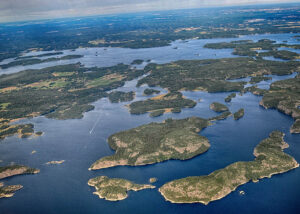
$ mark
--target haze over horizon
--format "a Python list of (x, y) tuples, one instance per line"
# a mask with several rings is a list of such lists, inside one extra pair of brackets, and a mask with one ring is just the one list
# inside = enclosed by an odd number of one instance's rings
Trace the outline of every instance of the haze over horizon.
[(290, 0), (211, 0), (134, 0), (69, 0), (65, 1), (55, 0), (26, 0), (26, 4), (24, 4), (24, 0), (16, 0), (10, 1), (4, 0), (0, 0), (0, 22), (7, 22), (22, 21), (43, 19), (71, 17), (81, 16), (98, 15), (124, 13), (165, 10), (210, 7), (243, 5), (268, 4), (277, 3), (300, 3), (300, 1)]

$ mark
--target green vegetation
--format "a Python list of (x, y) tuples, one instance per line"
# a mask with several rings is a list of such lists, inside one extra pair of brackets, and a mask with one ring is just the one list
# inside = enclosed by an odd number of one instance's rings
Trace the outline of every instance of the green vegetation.
[(177, 107), (174, 108), (170, 111), (173, 113), (180, 113), (181, 112), (181, 108)]
[(291, 51), (283, 50), (278, 50), (274, 51), (275, 50), (267, 52), (262, 52), (257, 55), (260, 57), (265, 57), (272, 56), (272, 57), (281, 59), (286, 60), (291, 60), (300, 59), (300, 55), (297, 53)]
[(13, 125), (9, 124), (9, 120), (6, 120), (0, 119), (0, 140), (2, 140), (9, 136), (14, 136), (12, 135), (18, 134), (20, 138), (26, 138), (32, 136), (34, 133), (34, 125), (32, 124), (17, 124)]
[(242, 91), (246, 82), (230, 82), (225, 80), (229, 80), (243, 78), (250, 76), (260, 76), (268, 74), (281, 75), (291, 74), (299, 69), (300, 62), (294, 61), (285, 62), (262, 60), (257, 60), (246, 57), (240, 58), (231, 58), (203, 60), (192, 60), (178, 61), (162, 65), (150, 64), (145, 67), (145, 71), (150, 73), (149, 75), (139, 80), (137, 85), (148, 84), (150, 87), (159, 86), (173, 92), (181, 90), (199, 90), (213, 93), (215, 92), (219, 92)]
[(210, 146), (208, 139), (198, 134), (201, 130), (209, 125), (209, 120), (193, 117), (179, 120), (168, 119), (161, 123), (152, 123), (114, 134), (108, 138), (109, 147), (116, 151), (113, 155), (102, 158), (94, 163), (90, 168), (92, 170), (107, 168), (116, 166), (127, 165), (134, 166), (152, 164), (172, 159), (184, 160), (192, 158), (207, 151)]
[(130, 113), (133, 114), (142, 114), (148, 112), (152, 112), (150, 116), (158, 116), (164, 113), (164, 112), (168, 112), (172, 111), (172, 109), (176, 108), (178, 112), (178, 108), (193, 108), (196, 104), (196, 102), (192, 100), (184, 98), (182, 94), (179, 92), (172, 92), (170, 93), (156, 96), (156, 97), (151, 98), (144, 101), (138, 101), (134, 102), (129, 105)]
[(226, 105), (216, 102), (214, 102), (210, 104), (210, 109), (216, 112), (224, 112), (229, 111), (228, 107)]
[(250, 83), (253, 84), (258, 83), (262, 81), (272, 80), (272, 77), (260, 76), (254, 76), (256, 77), (251, 77)]
[(39, 131), (35, 133), (37, 136), (40, 136), (44, 133), (40, 131)]
[(236, 93), (232, 93), (225, 98), (225, 102), (231, 102), (232, 99), (236, 97)]
[(51, 53), (48, 53), (35, 55), (25, 56), (21, 56), (16, 58), (15, 60), (26, 59), (40, 57), (45, 57), (52, 56), (61, 55), (64, 53), (62, 52), (55, 52)]
[(124, 179), (116, 178), (110, 178), (106, 176), (98, 176), (100, 177), (93, 178), (88, 181), (88, 185), (96, 188), (96, 192), (93, 193), (99, 196), (99, 197), (109, 201), (117, 201), (126, 199), (128, 196), (127, 192), (130, 191), (139, 191), (145, 189), (151, 189), (155, 188), (155, 186), (147, 184), (136, 184), (130, 181)]
[[(26, 166), (20, 165), (10, 165), (12, 166), (8, 166), (0, 167), (0, 179), (2, 179), (18, 175), (29, 174), (36, 174), (40, 172), (39, 170), (34, 168), (30, 168)], [(16, 191), (20, 190), (20, 189), (24, 187), (21, 185), (14, 185), (4, 186), (4, 184), (0, 182), (0, 198), (5, 198), (12, 197)]]
[(153, 177), (149, 179), (150, 184), (151, 183), (153, 183), (157, 182), (157, 178), (155, 177)]
[(235, 120), (238, 120), (244, 116), (244, 109), (242, 108), (240, 109), (236, 112), (233, 114)]
[(17, 191), (23, 188), (23, 186), (21, 185), (10, 185), (8, 186), (0, 186), (0, 199), (3, 198), (7, 198), (12, 197), (15, 193)]
[(298, 7), (285, 6), (281, 6), (279, 11), (277, 5), (262, 5), (256, 8), (247, 7), (203, 9), (172, 11), (161, 13), (147, 13), (147, 15), (142, 17), (138, 14), (131, 14), (131, 18), (126, 15), (118, 15), (117, 18), (109, 16), (87, 17), (79, 21), (74, 18), (63, 20), (67, 29), (61, 28), (61, 23), (54, 21), (47, 21), (47, 24), (43, 23), (27, 23), (23, 25), (9, 25), (4, 24), (0, 30), (0, 35), (5, 35), (0, 38), (0, 60), (21, 55), (25, 51), (42, 51), (74, 49), (81, 47), (110, 47), (145, 48), (163, 46), (169, 45), (171, 41), (195, 38), (201, 39), (238, 37), (242, 35), (272, 33), (299, 33), (298, 13)]
[(58, 58), (52, 58), (42, 59), (34, 58), (24, 59), (24, 57), (19, 60), (10, 62), (11, 63), (0, 65), (0, 68), (5, 69), (16, 66), (23, 66), (37, 64), (43, 63), (56, 61), (65, 60), (75, 59), (83, 57), (83, 55), (69, 55)]
[(261, 89), (256, 86), (252, 86), (250, 87), (245, 88), (242, 92), (244, 93), (247, 92), (251, 92), (256, 95), (261, 96), (268, 91), (265, 89)]
[(133, 79), (144, 74), (144, 70), (132, 70), (129, 65), (120, 64), (112, 67), (102, 68), (85, 68), (79, 63), (75, 64), (57, 66), (36, 70), (27, 70), (12, 74), (4, 75), (0, 75), (0, 103), (2, 103), (0, 110), (0, 130), (1, 136), (7, 136), (7, 132), (12, 133), (18, 132), (15, 126), (11, 126), (12, 130), (6, 130), (10, 122), (17, 119), (34, 117), (35, 116), (44, 115), (49, 118), (64, 119), (81, 118), (83, 112), (90, 111), (95, 107), (89, 104), (107, 95), (106, 92), (124, 85), (125, 82)]
[[(254, 57), (254, 56), (259, 58), (268, 56), (272, 56), (275, 58), (279, 58), (285, 60), (290, 60), (299, 59), (300, 55), (294, 52), (289, 51), (285, 50), (278, 50), (278, 48), (283, 47), (291, 48), (295, 48), (299, 49), (300, 45), (295, 45), (279, 44), (267, 39), (263, 39), (256, 42), (254, 42), (250, 40), (247, 40), (233, 41), (229, 43), (225, 42), (219, 43), (210, 43), (205, 45), (204, 47), (208, 48), (217, 49), (230, 48), (234, 49), (233, 54), (241, 56), (247, 56)], [(266, 52), (258, 52), (258, 50), (263, 50)]]
[(161, 92), (158, 90), (148, 88), (146, 89), (145, 89), (143, 93), (148, 96), (151, 95), (155, 94), (159, 94)]
[(255, 160), (246, 162), (236, 162), (222, 169), (217, 170), (208, 175), (189, 177), (172, 181), (163, 185), (159, 190), (165, 199), (174, 203), (200, 203), (207, 204), (212, 201), (219, 200), (232, 192), (239, 186), (251, 181), (257, 182), (260, 179), (270, 177), (275, 174), (283, 173), (298, 167), (300, 166), (295, 159), (289, 155), (283, 152), (283, 149), (287, 148), (288, 144), (284, 142), (283, 138), (284, 134), (278, 131), (275, 131), (270, 134), (269, 138), (265, 139), (258, 144), (254, 150)]
[(163, 115), (165, 112), (165, 110), (154, 110), (156, 111), (152, 111), (150, 114), (150, 117), (157, 117)]
[(141, 65), (144, 61), (145, 60), (138, 59), (134, 60), (131, 64), (132, 65)]
[(131, 101), (133, 100), (135, 96), (135, 92), (131, 91), (132, 92), (123, 92), (119, 91), (116, 91), (112, 92), (108, 94), (108, 99), (109, 97), (110, 102), (114, 103), (125, 102)]
[(223, 120), (233, 115), (230, 113), (232, 112), (226, 111), (221, 114), (217, 116), (210, 118), (211, 121), (222, 120)]
[(291, 116), (295, 119), (295, 123), (293, 125), (290, 130), (291, 133), (300, 133), (300, 107), (299, 109), (300, 101), (300, 80), (299, 75), (296, 78), (279, 81), (272, 83), (269, 90), (267, 90), (263, 93), (263, 97), (260, 104), (267, 109), (271, 108), (275, 108), (284, 113)]
[(39, 170), (34, 168), (30, 168), (26, 166), (20, 165), (10, 165), (12, 166), (8, 166), (0, 167), (0, 179), (2, 179), (13, 176), (17, 175), (28, 174), (34, 174), (39, 173)]

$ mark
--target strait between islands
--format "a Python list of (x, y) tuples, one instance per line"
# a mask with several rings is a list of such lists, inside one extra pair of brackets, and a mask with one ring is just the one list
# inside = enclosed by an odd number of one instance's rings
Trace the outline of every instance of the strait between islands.
[(217, 170), (206, 176), (194, 176), (172, 181), (163, 185), (159, 190), (159, 191), (166, 200), (175, 203), (200, 203), (207, 204), (212, 201), (218, 200), (226, 196), (236, 189), (239, 186), (251, 181), (256, 182), (260, 179), (268, 177), (269, 178), (275, 174), (283, 173), (298, 167), (300, 166), (295, 159), (282, 151), (289, 146), (283, 139), (284, 133), (277, 131), (273, 131), (269, 136), (269, 138), (263, 140), (258, 144), (254, 150), (254, 156), (256, 157), (253, 161), (243, 162), (236, 162), (222, 169)]
[(155, 186), (148, 184), (136, 184), (132, 182), (125, 179), (115, 178), (110, 178), (106, 176), (98, 176), (100, 177), (93, 178), (88, 181), (88, 185), (96, 188), (96, 192), (93, 193), (97, 195), (101, 198), (111, 201), (117, 201), (126, 199), (128, 196), (127, 192), (130, 191), (139, 191), (145, 189), (151, 189), (155, 188)]

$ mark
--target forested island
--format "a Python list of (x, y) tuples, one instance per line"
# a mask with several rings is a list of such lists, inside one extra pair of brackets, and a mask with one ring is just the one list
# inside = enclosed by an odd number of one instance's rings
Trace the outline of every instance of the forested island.
[(224, 101), (227, 102), (231, 102), (232, 99), (236, 97), (236, 93), (232, 93), (230, 94), (226, 97)]
[(137, 101), (132, 103), (128, 106), (131, 114), (142, 114), (147, 112), (151, 112), (150, 116), (158, 116), (164, 113), (169, 112), (180, 112), (182, 108), (193, 108), (196, 104), (196, 102), (192, 100), (184, 98), (181, 92), (172, 92), (171, 93), (159, 95), (155, 97), (148, 99), (144, 101)]
[(126, 199), (128, 196), (127, 192), (130, 191), (138, 191), (146, 189), (151, 189), (155, 188), (155, 186), (147, 184), (136, 184), (132, 182), (125, 179), (117, 178), (110, 178), (106, 176), (102, 176), (94, 178), (93, 178), (88, 181), (88, 185), (93, 187), (97, 190), (93, 193), (99, 196), (99, 198), (102, 198), (109, 201), (118, 201)]
[(94, 170), (125, 165), (136, 166), (152, 164), (172, 159), (184, 160), (192, 158), (207, 151), (210, 146), (208, 139), (198, 134), (201, 130), (209, 125), (209, 120), (195, 117), (178, 120), (168, 119), (161, 123), (152, 123), (144, 125), (125, 131), (114, 134), (108, 138), (109, 146), (116, 151), (114, 155), (104, 157), (92, 164), (89, 170)]
[(132, 101), (135, 97), (135, 92), (132, 91), (130, 92), (114, 91), (108, 94), (108, 99), (109, 97), (110, 102), (114, 103), (125, 102)]
[(210, 104), (210, 109), (216, 112), (221, 113), (219, 112), (224, 112), (229, 111), (228, 107), (225, 105), (221, 103), (215, 102), (214, 102)]
[(233, 114), (235, 120), (238, 120), (244, 116), (244, 109), (242, 108), (240, 109), (236, 112)]
[(298, 167), (300, 166), (295, 159), (282, 151), (289, 146), (283, 139), (284, 135), (282, 132), (274, 131), (268, 137), (262, 141), (255, 147), (254, 152), (255, 160), (246, 162), (236, 162), (222, 169), (217, 170), (208, 175), (183, 178), (181, 179), (172, 181), (163, 185), (159, 190), (165, 199), (173, 203), (200, 203), (207, 204), (213, 201), (218, 200), (226, 196), (236, 189), (237, 187), (250, 181), (257, 182), (259, 179), (268, 178), (275, 174), (283, 173)]

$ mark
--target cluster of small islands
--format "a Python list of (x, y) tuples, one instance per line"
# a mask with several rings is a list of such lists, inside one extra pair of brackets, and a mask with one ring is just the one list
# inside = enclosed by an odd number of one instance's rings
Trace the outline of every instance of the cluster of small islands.
[[(167, 119), (162, 122), (154, 122), (112, 134), (107, 141), (114, 154), (103, 157), (91, 164), (89, 170), (99, 170), (119, 166), (142, 166), (170, 160), (187, 160), (210, 151), (209, 139), (201, 135), (201, 131), (208, 126), (214, 126), (217, 121), (232, 117), (236, 120), (242, 119), (247, 112), (242, 108), (235, 112), (230, 112), (228, 105), (238, 94), (252, 93), (262, 97), (259, 105), (267, 109), (275, 109), (293, 118), (294, 122), (289, 131), (295, 134), (300, 134), (300, 68), (299, 55), (292, 49), (300, 49), (300, 45), (291, 45), (264, 39), (259, 41), (243, 40), (206, 44), (204, 48), (215, 49), (231, 48), (238, 57), (230, 58), (195, 60), (183, 60), (162, 64), (148, 62), (144, 69), (136, 69), (133, 64), (142, 64), (145, 60), (137, 59), (128, 65), (122, 64), (104, 68), (95, 67), (89, 68), (79, 63), (36, 69), (31, 69), (11, 74), (0, 75), (0, 140), (17, 134), (21, 138), (39, 137), (43, 135), (42, 131), (35, 132), (33, 124), (18, 123), (23, 119), (41, 116), (60, 120), (82, 118), (84, 113), (94, 109), (92, 103), (102, 98), (107, 98), (113, 103), (128, 102), (124, 106), (132, 115), (149, 114), (150, 118), (172, 113), (179, 114), (183, 109), (196, 107), (197, 102), (184, 96), (183, 91), (201, 91), (211, 93), (230, 92), (223, 103), (213, 102), (208, 107), (218, 115), (210, 118), (189, 117), (182, 119)], [(205, 175), (193, 176), (170, 181), (157, 189), (166, 201), (174, 203), (201, 203), (206, 205), (211, 202), (223, 198), (244, 184), (251, 181), (256, 182), (264, 178), (269, 178), (273, 175), (283, 173), (299, 167), (299, 163), (283, 150), (289, 146), (284, 140), (284, 133), (274, 130), (267, 138), (258, 143), (253, 152), (254, 160), (236, 162)], [(87, 181), (88, 185), (95, 188), (94, 194), (107, 201), (117, 201), (126, 199), (129, 191), (140, 191), (146, 189), (156, 189), (154, 185), (158, 178), (149, 178), (149, 184), (138, 184), (125, 179), (100, 176)], [(30, 65), (53, 61), (75, 59), (84, 57), (80, 55), (68, 55), (60, 57), (62, 51), (35, 56), (18, 56), (15, 61), (0, 65), (2, 69), (20, 65)], [(0, 180), (17, 175), (39, 173), (39, 169), (21, 165), (0, 166)], [(134, 101), (135, 91), (126, 92), (118, 91), (126, 82), (138, 78), (137, 87), (144, 85), (148, 86), (144, 91), (145, 100)], [(271, 75), (288, 75), (296, 72), (298, 73), (294, 78), (273, 82), (268, 89), (261, 89), (255, 84), (272, 79)], [(10, 185), (0, 182), (0, 198), (12, 197), (23, 185)], [(46, 162), (47, 165), (64, 163), (64, 160)], [(273, 57), (285, 61), (276, 61), (266, 60), (265, 57)], [(238, 79), (250, 77), (249, 83)], [(159, 87), (168, 91), (164, 93), (153, 87)], [(39, 59), (35, 57), (52, 57), (45, 59)], [(286, 47), (290, 50), (281, 50)]]

